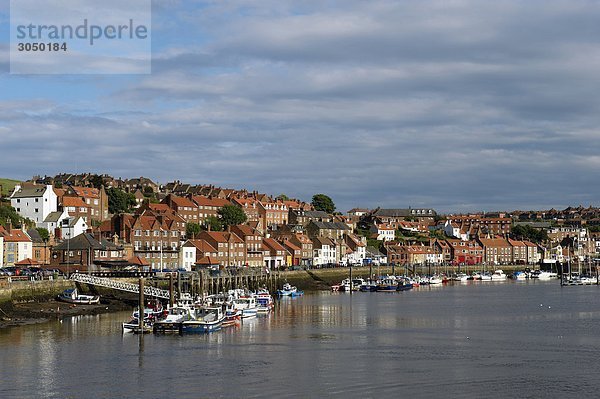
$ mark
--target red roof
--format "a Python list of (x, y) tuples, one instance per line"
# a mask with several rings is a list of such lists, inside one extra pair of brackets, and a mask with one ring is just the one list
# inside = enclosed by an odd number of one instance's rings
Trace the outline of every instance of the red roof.
[(27, 258), (15, 263), (16, 266), (38, 266), (42, 264), (40, 263), (42, 262), (36, 261), (30, 258)]
[(85, 187), (81, 187), (71, 186), (71, 187), (75, 192), (78, 196), (86, 198), (99, 198), (99, 190), (95, 188)]
[(6, 231), (5, 230), (2, 234), (5, 242), (31, 242), (31, 238), (25, 233), (21, 230), (16, 229), (12, 229), (10, 232)]
[(210, 206), (219, 208), (224, 206), (226, 205), (230, 205), (232, 204), (228, 201), (224, 199), (218, 198), (210, 198), (203, 196), (193, 196), (192, 198), (194, 202), (200, 206)]
[(149, 265), (148, 261), (144, 258), (137, 256), (135, 256), (129, 259), (128, 258), (128, 263), (130, 263), (132, 265), (145, 266), (149, 266)]
[(79, 197), (72, 197), (64, 196), (62, 199), (62, 205), (65, 207), (88, 207), (88, 205)]
[(196, 262), (197, 265), (219, 265), (219, 262), (213, 258), (206, 256)]

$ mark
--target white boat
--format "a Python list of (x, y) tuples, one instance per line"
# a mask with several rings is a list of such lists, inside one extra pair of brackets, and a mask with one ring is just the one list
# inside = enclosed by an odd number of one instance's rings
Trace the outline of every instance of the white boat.
[(506, 280), (507, 276), (501, 269), (499, 269), (495, 271), (494, 272), (491, 276), (491, 280), (494, 281), (501, 281)]
[(546, 271), (539, 271), (539, 273), (536, 273), (538, 279), (543, 280), (557, 279), (558, 278), (558, 274), (556, 272)]
[(170, 308), (167, 315), (164, 319), (156, 321), (153, 325), (153, 332), (156, 333), (172, 333), (170, 332), (179, 333), (181, 330), (181, 324), (189, 315), (192, 309), (191, 307), (185, 306), (179, 306), (175, 306)]
[(429, 284), (432, 285), (436, 285), (441, 284), (443, 283), (443, 279), (439, 276), (438, 275), (434, 275), (429, 278)]
[(492, 274), (488, 272), (483, 272), (480, 276), (480, 280), (483, 281), (491, 281), (492, 279)]
[(76, 287), (71, 289), (66, 289), (62, 293), (58, 295), (58, 300), (69, 303), (76, 304), (99, 304), (100, 300), (100, 296), (96, 295), (97, 296), (79, 294)]
[(528, 273), (527, 273), (523, 271), (518, 271), (514, 273), (513, 274), (513, 278), (517, 280), (525, 280), (530, 277), (529, 276)]
[(457, 273), (453, 278), (454, 281), (467, 282), (465, 281), (472, 280), (472, 279), (473, 278), (464, 273)]
[(268, 291), (263, 291), (256, 294), (257, 309), (258, 313), (269, 313), (273, 309), (274, 305), (273, 298)]
[(246, 297), (242, 297), (233, 299), (232, 304), (234, 309), (242, 311), (241, 319), (256, 317), (258, 310), (255, 296), (248, 296)]

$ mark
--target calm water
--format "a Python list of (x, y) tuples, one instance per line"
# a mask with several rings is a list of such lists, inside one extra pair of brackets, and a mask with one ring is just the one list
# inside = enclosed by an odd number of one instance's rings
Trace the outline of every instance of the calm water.
[(496, 398), (519, 397), (600, 397), (598, 370), (600, 363), (600, 287), (561, 287), (555, 282), (510, 282), (503, 283), (479, 282), (418, 289), (399, 293), (315, 294), (281, 301), (272, 316), (251, 320), (240, 327), (202, 336), (146, 336), (122, 335), (120, 325), (128, 313), (81, 317), (47, 324), (0, 330), (0, 398), (113, 398), (122, 397), (161, 398), (239, 397), (378, 397), (382, 395), (427, 397)]

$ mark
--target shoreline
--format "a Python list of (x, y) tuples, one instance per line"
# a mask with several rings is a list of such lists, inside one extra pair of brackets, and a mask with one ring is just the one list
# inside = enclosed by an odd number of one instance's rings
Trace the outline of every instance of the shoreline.
[(102, 299), (100, 304), (94, 305), (77, 305), (59, 301), (54, 299), (44, 302), (25, 302), (12, 304), (10, 309), (0, 309), (0, 329), (28, 325), (45, 323), (53, 319), (62, 319), (68, 317), (84, 315), (94, 315), (129, 310), (133, 308), (123, 301), (115, 299)]

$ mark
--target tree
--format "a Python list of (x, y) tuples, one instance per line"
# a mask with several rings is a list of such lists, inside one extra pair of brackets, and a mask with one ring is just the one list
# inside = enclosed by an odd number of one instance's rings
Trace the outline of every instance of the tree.
[(221, 218), (221, 223), (225, 228), (229, 226), (241, 224), (245, 223), (247, 221), (247, 217), (245, 213), (241, 208), (234, 205), (225, 205), (217, 211)]
[(331, 198), (324, 194), (317, 194), (312, 197), (312, 204), (316, 211), (323, 211), (329, 214), (333, 213), (335, 210), (335, 205)]
[(13, 227), (21, 225), (25, 221), (16, 211), (12, 206), (8, 205), (0, 205), (0, 224), (3, 224), (4, 226), (8, 225), (9, 220)]
[(186, 236), (189, 240), (190, 236), (191, 238), (195, 238), (202, 231), (201, 227), (198, 223), (190, 222), (186, 224)]
[(217, 217), (215, 216), (208, 216), (205, 221), (205, 225), (207, 229), (209, 225), (211, 231), (222, 231), (223, 227), (222, 221)]
[(112, 187), (106, 190), (108, 198), (109, 206), (109, 212), (113, 214), (128, 212), (136, 205), (136, 200), (134, 195)]
[(279, 195), (275, 198), (278, 200), (285, 201), (289, 201), (289, 197), (283, 193)]
[(36, 229), (40, 236), (43, 241), (46, 242), (49, 240), (50, 236), (50, 235), (47, 229), (45, 228), (36, 228)]
[(522, 240), (527, 240), (531, 241), (535, 243), (541, 243), (548, 240), (547, 232), (545, 229), (539, 230), (535, 228), (530, 225), (516, 225), (511, 228), (511, 235), (516, 238)]
[(103, 181), (102, 177), (96, 174), (93, 174), (89, 179), (90, 182), (94, 188), (100, 189), (103, 185), (104, 182)]

